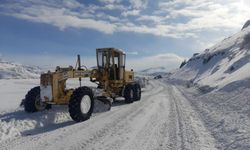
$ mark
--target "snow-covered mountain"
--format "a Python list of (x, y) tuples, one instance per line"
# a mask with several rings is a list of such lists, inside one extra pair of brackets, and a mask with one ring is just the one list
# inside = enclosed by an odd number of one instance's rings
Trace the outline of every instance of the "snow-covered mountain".
[(249, 25), (250, 27), (250, 20), (248, 20), (244, 25), (242, 29), (242, 30), (248, 27)]
[(5, 61), (0, 59), (0, 79), (24, 79), (33, 78), (37, 78), (39, 77), (41, 72), (42, 72), (42, 69), (38, 67), (32, 66), (28, 66), (17, 63)]
[(145, 69), (140, 71), (139, 73), (138, 71), (139, 74), (153, 76), (160, 75), (164, 75), (168, 72), (169, 72), (167, 68), (163, 67), (153, 67), (151, 68)]
[(241, 85), (245, 83), (250, 78), (250, 25), (250, 21), (247, 21), (242, 30), (236, 34), (223, 40), (212, 47), (199, 54), (195, 54), (193, 57), (188, 60), (187, 64), (173, 73), (172, 78), (189, 81), (195, 83), (202, 85), (208, 85), (212, 87), (222, 88), (231, 83), (237, 83), (242, 82)]

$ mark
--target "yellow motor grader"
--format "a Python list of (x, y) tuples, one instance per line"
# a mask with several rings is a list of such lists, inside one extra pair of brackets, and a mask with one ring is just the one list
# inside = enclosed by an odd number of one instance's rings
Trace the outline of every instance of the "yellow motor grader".
[[(97, 67), (96, 69), (90, 69), (84, 68), (81, 64), (80, 56), (78, 54), (77, 62), (75, 68), (71, 66), (66, 68), (56, 67), (55, 73), (48, 71), (47, 73), (41, 74), (40, 81), (40, 86), (32, 88), (26, 95), (23, 102), (25, 111), (31, 113), (44, 110), (45, 109), (50, 109), (52, 105), (68, 105), (69, 114), (74, 121), (79, 122), (89, 119), (92, 113), (95, 106), (95, 101), (93, 100), (98, 100), (105, 104), (110, 108), (115, 98), (120, 97), (124, 97), (126, 103), (130, 103), (141, 99), (141, 88), (139, 84), (134, 80), (134, 74), (133, 70), (129, 71), (125, 71), (125, 65), (126, 55), (122, 50), (114, 48), (99, 48), (101, 49), (96, 49)], [(82, 86), (81, 83), (82, 78), (89, 78), (91, 82), (96, 83), (101, 91), (98, 95), (95, 95), (92, 89), (86, 86)], [(75, 89), (66, 89), (66, 81), (71, 78), (78, 78), (80, 82), (79, 87)]]

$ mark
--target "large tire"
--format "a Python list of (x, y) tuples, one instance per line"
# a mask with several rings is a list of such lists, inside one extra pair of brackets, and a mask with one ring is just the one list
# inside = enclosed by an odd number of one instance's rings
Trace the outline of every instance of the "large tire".
[(133, 103), (135, 99), (134, 98), (134, 91), (135, 93), (134, 86), (131, 84), (127, 84), (129, 85), (126, 85), (124, 92), (124, 96), (126, 104), (127, 103)]
[(69, 113), (72, 119), (77, 122), (81, 122), (89, 119), (92, 114), (94, 106), (94, 102), (93, 93), (91, 89), (87, 87), (80, 87), (76, 89), (71, 96), (68, 107), (69, 107)]
[(134, 86), (134, 91), (135, 89), (134, 96), (135, 101), (139, 101), (141, 98), (141, 88), (139, 84), (137, 82)]
[(24, 100), (23, 102), (24, 106), (24, 110), (29, 113), (33, 113), (39, 111), (41, 111), (45, 109), (50, 109), (51, 107), (52, 106), (44, 103), (43, 104), (39, 101), (41, 100), (40, 97), (40, 86), (39, 86), (32, 88), (26, 95)]

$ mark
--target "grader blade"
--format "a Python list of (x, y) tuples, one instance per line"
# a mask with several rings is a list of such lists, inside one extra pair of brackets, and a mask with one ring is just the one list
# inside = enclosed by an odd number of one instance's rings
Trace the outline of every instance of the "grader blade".
[(95, 113), (101, 112), (105, 112), (110, 110), (111, 109), (112, 101), (111, 99), (107, 99), (106, 97), (96, 97), (94, 103), (95, 101), (94, 107), (95, 105), (94, 110)]

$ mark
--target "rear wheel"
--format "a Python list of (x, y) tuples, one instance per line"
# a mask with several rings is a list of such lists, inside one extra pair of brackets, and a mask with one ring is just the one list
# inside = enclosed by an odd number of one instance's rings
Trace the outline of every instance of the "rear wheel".
[(40, 95), (40, 86), (39, 86), (32, 88), (26, 95), (24, 100), (23, 102), (24, 106), (24, 110), (27, 112), (31, 113), (44, 110), (46, 109), (50, 109), (51, 107), (51, 105), (41, 102)]
[(89, 119), (92, 114), (94, 106), (94, 102), (93, 93), (91, 89), (87, 87), (81, 87), (77, 89), (76, 89), (71, 96), (68, 107), (69, 107), (69, 113), (72, 119), (77, 122), (81, 122)]
[(138, 101), (141, 99), (141, 88), (139, 84), (137, 82), (134, 86), (134, 91), (135, 89), (134, 96), (135, 100)]
[(134, 95), (135, 89), (134, 91), (134, 86), (130, 84), (129, 84), (127, 85), (126, 86), (124, 92), (124, 96), (126, 104), (127, 103), (133, 103), (134, 99)]

